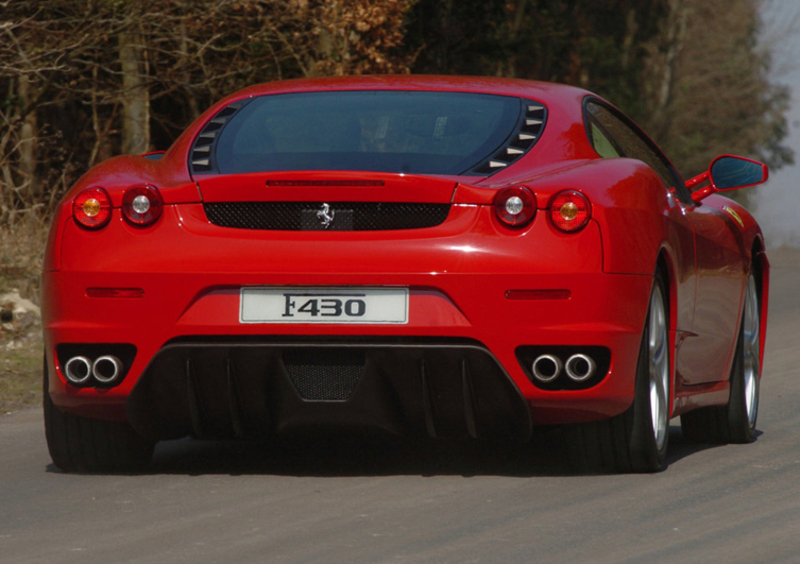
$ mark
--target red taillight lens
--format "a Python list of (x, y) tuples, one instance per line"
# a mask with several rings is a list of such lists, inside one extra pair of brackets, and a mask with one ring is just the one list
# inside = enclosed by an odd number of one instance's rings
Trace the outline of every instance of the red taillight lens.
[(536, 215), (537, 203), (535, 195), (528, 188), (522, 187), (511, 187), (500, 190), (497, 194), (494, 200), (494, 206), (495, 212), (499, 220), (504, 224), (511, 227), (522, 227), (530, 223)]
[(123, 195), (122, 208), (123, 216), (131, 223), (138, 226), (146, 226), (155, 223), (161, 215), (163, 211), (163, 200), (159, 192), (155, 187), (147, 185), (139, 185), (128, 188)]
[(98, 229), (103, 227), (111, 220), (112, 206), (109, 195), (103, 188), (93, 187), (84, 190), (77, 195), (73, 202), (73, 216), (78, 224), (89, 229)]
[(570, 233), (578, 231), (587, 225), (591, 217), (591, 204), (587, 197), (578, 191), (570, 190), (558, 193), (553, 199), (550, 206), (550, 217), (553, 224), (556, 228), (564, 232)]

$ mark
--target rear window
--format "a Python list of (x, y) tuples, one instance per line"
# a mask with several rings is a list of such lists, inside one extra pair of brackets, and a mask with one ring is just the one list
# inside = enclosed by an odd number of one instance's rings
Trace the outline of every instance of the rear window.
[[(230, 105), (216, 117), (223, 116), (217, 133), (203, 141), (206, 130), (199, 136), (193, 149), (192, 163), (194, 172), (215, 172), (226, 174), (277, 171), (317, 170), (348, 170), (424, 174), (463, 174), (488, 159), (518, 131), (526, 114), (526, 101), (513, 97), (480, 94), (407, 91), (334, 91), (264, 96)], [(198, 168), (197, 163), (207, 158), (207, 168)]]

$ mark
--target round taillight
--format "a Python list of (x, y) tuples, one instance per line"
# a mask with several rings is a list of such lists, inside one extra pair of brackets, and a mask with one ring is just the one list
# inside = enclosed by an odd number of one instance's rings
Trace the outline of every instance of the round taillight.
[(123, 194), (122, 207), (123, 216), (131, 223), (138, 226), (146, 226), (155, 223), (161, 215), (163, 211), (163, 200), (159, 192), (155, 187), (147, 185), (139, 185), (128, 188)]
[(574, 190), (567, 190), (556, 194), (551, 203), (549, 212), (552, 223), (558, 229), (564, 232), (570, 233), (578, 231), (587, 225), (591, 217), (591, 204), (587, 197), (581, 193)]
[(523, 187), (511, 187), (500, 190), (497, 194), (494, 200), (494, 206), (495, 212), (499, 220), (505, 225), (512, 227), (522, 227), (530, 223), (536, 214), (537, 204), (536, 198), (533, 192), (527, 188)]
[(77, 195), (73, 202), (73, 216), (78, 224), (89, 229), (98, 229), (104, 227), (111, 220), (112, 204), (109, 195), (103, 188), (97, 187), (93, 187), (84, 190)]

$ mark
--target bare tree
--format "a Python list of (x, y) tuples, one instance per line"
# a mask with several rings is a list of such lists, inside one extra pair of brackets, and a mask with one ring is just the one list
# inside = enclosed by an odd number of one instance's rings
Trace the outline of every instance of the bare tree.
[(143, 153), (156, 146), (163, 148), (204, 108), (224, 95), (249, 84), (276, 79), (341, 74), (408, 72), (408, 56), (400, 52), (405, 14), (414, 0), (165, 0), (157, 3), (140, 0), (49, 0), (45, 3), (27, 0), (0, 3), (0, 92), (5, 103), (0, 105), (0, 224), (10, 222), (17, 211), (37, 206), (49, 208), (81, 173), (97, 162), (116, 153)]
[(122, 87), (120, 94), (122, 109), (122, 128), (121, 151), (125, 153), (143, 153), (150, 150), (150, 109), (149, 72), (143, 34), (138, 31), (131, 25), (128, 30), (119, 33), (118, 38), (119, 59), (122, 77)]
[(791, 153), (778, 144), (785, 126), (784, 116), (788, 99), (785, 90), (771, 83), (768, 75), (769, 59), (755, 48), (759, 20), (758, 3), (751, 0), (670, 0), (670, 19), (653, 51), (648, 74), (650, 109), (647, 127), (687, 176), (697, 174), (706, 168), (713, 157), (724, 151), (759, 157), (773, 166), (791, 161)]

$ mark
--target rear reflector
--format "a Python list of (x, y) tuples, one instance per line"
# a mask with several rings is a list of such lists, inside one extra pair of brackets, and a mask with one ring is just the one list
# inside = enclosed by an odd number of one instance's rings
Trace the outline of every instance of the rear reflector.
[(144, 290), (139, 288), (109, 288), (94, 287), (86, 289), (86, 296), (90, 298), (142, 298), (144, 295)]
[(510, 300), (568, 300), (571, 296), (571, 291), (563, 289), (557, 290), (551, 290), (508, 290), (505, 294), (506, 298)]

